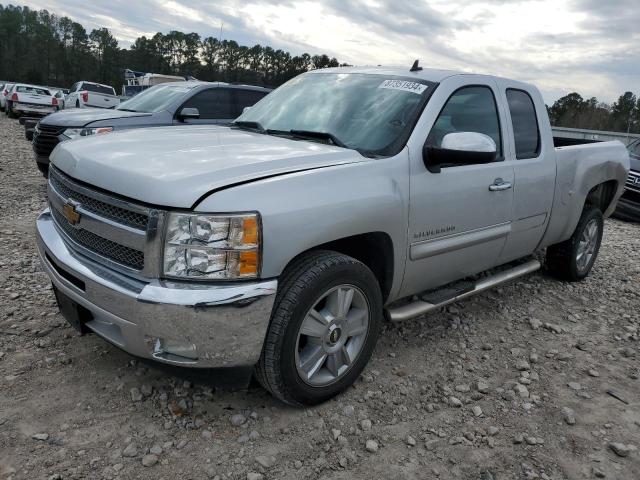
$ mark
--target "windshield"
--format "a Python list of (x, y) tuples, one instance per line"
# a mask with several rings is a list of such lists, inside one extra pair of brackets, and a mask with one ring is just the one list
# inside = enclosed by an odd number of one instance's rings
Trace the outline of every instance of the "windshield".
[(426, 81), (374, 74), (311, 73), (298, 76), (268, 95), (238, 118), (235, 123), (240, 127), (252, 125), (265, 133), (282, 134), (293, 131), (295, 137), (319, 141), (327, 141), (357, 150), (364, 155), (373, 156), (379, 155), (386, 156), (397, 154), (404, 146), (435, 84)]
[(638, 157), (640, 157), (640, 140), (638, 140), (627, 147), (631, 155)]
[(177, 99), (182, 97), (194, 87), (182, 85), (171, 85), (161, 84), (148, 89), (140, 93), (134, 97), (120, 104), (116, 109), (127, 111), (150, 113), (158, 112), (167, 109)]

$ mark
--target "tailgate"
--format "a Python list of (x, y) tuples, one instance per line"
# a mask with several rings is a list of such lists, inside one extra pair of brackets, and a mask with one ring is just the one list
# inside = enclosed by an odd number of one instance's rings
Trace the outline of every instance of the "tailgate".
[(119, 103), (119, 99), (114, 96), (97, 93), (89, 92), (88, 101), (86, 103), (88, 106), (100, 108), (111, 108), (117, 106)]
[(18, 103), (23, 103), (35, 105), (51, 106), (52, 102), (51, 97), (46, 95), (33, 94), (29, 93), (18, 93)]

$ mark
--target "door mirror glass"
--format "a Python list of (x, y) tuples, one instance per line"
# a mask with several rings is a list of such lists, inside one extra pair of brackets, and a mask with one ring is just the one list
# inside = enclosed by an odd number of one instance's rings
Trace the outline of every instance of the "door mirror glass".
[(200, 118), (200, 114), (198, 109), (197, 108), (189, 107), (185, 107), (180, 111), (179, 116), (182, 119), (198, 119)]
[(460, 166), (474, 164), (482, 164), (494, 162), (497, 156), (497, 147), (495, 142), (490, 136), (476, 132), (456, 132), (446, 134), (442, 140), (440, 146), (434, 146), (427, 143), (423, 151), (423, 158), (426, 168), (433, 173), (439, 173), (443, 167)]

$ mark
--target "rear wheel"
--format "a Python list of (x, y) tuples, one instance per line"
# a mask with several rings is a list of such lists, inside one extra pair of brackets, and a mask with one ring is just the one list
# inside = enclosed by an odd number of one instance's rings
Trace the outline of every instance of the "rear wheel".
[(561, 279), (571, 281), (578, 281), (584, 279), (590, 272), (598, 255), (604, 228), (604, 220), (601, 210), (588, 204), (584, 209), (572, 237), (559, 244), (548, 247), (546, 257), (546, 265), (550, 272), (555, 276)]
[(382, 322), (382, 298), (378, 282), (370, 269), (354, 258), (334, 252), (320, 251), (305, 255), (291, 265), (283, 275), (262, 354), (256, 369), (256, 376), (260, 383), (275, 396), (286, 403), (297, 406), (318, 404), (336, 395), (352, 384), (359, 376), (372, 354)]

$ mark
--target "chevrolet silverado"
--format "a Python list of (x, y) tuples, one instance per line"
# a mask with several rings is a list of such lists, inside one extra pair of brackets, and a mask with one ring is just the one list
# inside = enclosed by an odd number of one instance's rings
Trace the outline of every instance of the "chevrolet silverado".
[(402, 322), (540, 269), (543, 251), (548, 272), (567, 281), (583, 280), (594, 266), (602, 238), (604, 219), (614, 210), (629, 171), (629, 154), (620, 142), (555, 147), (542, 95), (529, 84), (502, 78), (419, 68), (417, 61), (412, 68), (344, 68), (320, 70), (297, 76), (257, 103), (230, 126), (138, 129), (64, 142), (53, 151), (48, 187), (49, 206), (36, 221), (41, 262), (52, 281), (63, 316), (81, 332), (93, 332), (131, 354), (167, 364), (195, 368), (234, 368), (240, 380), (253, 374), (274, 396), (292, 405), (310, 405), (327, 400), (355, 382), (373, 352), (383, 319)]

